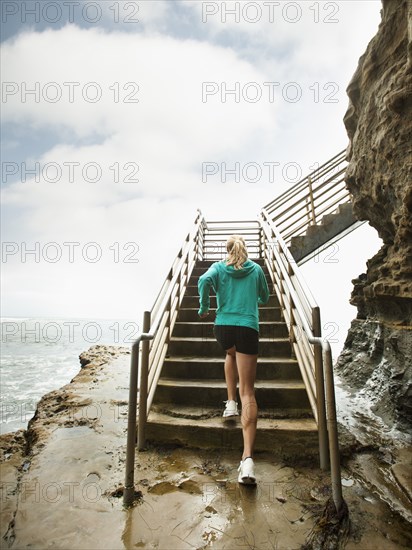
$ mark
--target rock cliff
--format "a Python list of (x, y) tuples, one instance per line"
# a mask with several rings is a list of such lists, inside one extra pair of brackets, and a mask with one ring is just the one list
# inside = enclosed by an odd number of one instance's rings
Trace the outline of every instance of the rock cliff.
[(367, 220), (378, 232), (383, 241), (383, 246), (375, 256), (367, 262), (367, 272), (356, 278), (350, 302), (358, 308), (358, 318), (353, 322), (346, 341), (344, 350), (337, 363), (337, 371), (354, 389), (361, 389), (373, 401), (373, 410), (390, 426), (406, 429), (411, 425), (412, 419), (412, 182), (411, 174), (412, 122), (412, 38), (411, 33), (412, 4), (406, 0), (383, 0), (382, 20), (377, 33), (368, 46), (347, 89), (349, 104), (344, 120), (350, 142), (348, 152), (347, 186), (352, 195), (355, 215), (361, 220)]

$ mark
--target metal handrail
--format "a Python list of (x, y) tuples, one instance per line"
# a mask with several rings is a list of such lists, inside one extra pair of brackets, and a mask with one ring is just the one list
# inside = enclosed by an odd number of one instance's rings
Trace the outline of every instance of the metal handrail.
[(221, 260), (226, 254), (226, 240), (232, 233), (241, 234), (244, 238), (249, 251), (250, 258), (259, 258), (260, 224), (258, 220), (253, 220), (217, 221), (208, 221), (207, 226), (207, 231), (205, 232), (204, 251), (204, 258), (211, 260)]
[[(129, 506), (134, 500), (134, 471), (136, 432), (137, 393), (138, 373), (140, 378), (138, 437), (138, 450), (144, 449), (146, 423), (178, 310), (194, 266), (197, 260), (211, 259), (216, 260), (216, 254), (224, 254), (223, 250), (216, 252), (206, 250), (211, 237), (218, 237), (215, 243), (223, 243), (225, 236), (235, 232), (250, 231), (256, 235), (257, 255), (265, 260), (286, 322), (289, 326), (291, 343), (296, 354), (315, 419), (318, 426), (320, 461), (321, 469), (327, 469), (330, 459), (333, 499), (338, 512), (343, 505), (336, 417), (331, 348), (328, 340), (322, 340), (319, 308), (309, 290), (277, 226), (271, 219), (271, 214), (265, 208), (261, 210), (260, 221), (224, 222), (206, 222), (200, 211), (176, 258), (151, 311), (144, 313), (143, 332), (133, 344), (130, 374), (129, 403), (124, 504)], [(139, 374), (140, 342), (142, 346), (141, 369)]]
[[(267, 211), (262, 209), (261, 216), (264, 257), (280, 303), (283, 316), (289, 327), (291, 340), (296, 354), (311, 406), (318, 426), (320, 465), (322, 469), (326, 469), (330, 462), (333, 500), (337, 511), (343, 506), (338, 438), (331, 348), (329, 342), (321, 337), (321, 330), (319, 309), (302, 276), (299, 269), (277, 227), (273, 224)], [(326, 399), (325, 396), (325, 381), (326, 383)]]
[(309, 226), (319, 221), (322, 216), (334, 212), (339, 204), (350, 201), (351, 197), (346, 187), (343, 175), (346, 169), (346, 151), (343, 150), (328, 161), (301, 180), (291, 188), (263, 207), (277, 227), (281, 235), (288, 245), (294, 236), (304, 235)]
[(313, 180), (318, 179), (335, 167), (337, 166), (345, 159), (346, 151), (342, 150), (336, 155), (317, 168), (296, 184), (290, 189), (277, 197), (272, 201), (263, 207), (269, 212), (273, 212), (272, 211), (288, 201), (290, 196), (297, 195), (300, 191), (306, 187), (307, 178), (309, 177)]
[[(123, 501), (125, 506), (131, 505), (134, 499), (134, 472), (137, 417), (137, 405), (138, 379), (140, 375), (138, 435), (138, 449), (142, 450), (145, 445), (145, 433), (147, 420), (157, 383), (166, 353), (171, 333), (184, 292), (191, 275), (195, 263), (199, 256), (199, 242), (202, 238), (201, 233), (208, 225), (199, 209), (194, 224), (177, 256), (169, 273), (156, 299), (151, 311), (145, 311), (143, 321), (143, 333), (139, 335), (132, 346), (132, 351), (130, 371), (128, 421), (125, 478)], [(141, 368), (139, 373), (139, 359), (141, 342), (142, 344), (142, 355)], [(182, 286), (182, 274), (185, 279)], [(155, 314), (152, 322), (153, 312)]]

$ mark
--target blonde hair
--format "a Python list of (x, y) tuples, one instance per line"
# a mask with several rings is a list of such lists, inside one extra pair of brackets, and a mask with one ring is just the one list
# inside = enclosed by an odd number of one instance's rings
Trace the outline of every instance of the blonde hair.
[(228, 256), (226, 260), (226, 265), (232, 265), (236, 269), (241, 269), (248, 258), (248, 254), (244, 238), (239, 235), (233, 235), (228, 238), (226, 245)]

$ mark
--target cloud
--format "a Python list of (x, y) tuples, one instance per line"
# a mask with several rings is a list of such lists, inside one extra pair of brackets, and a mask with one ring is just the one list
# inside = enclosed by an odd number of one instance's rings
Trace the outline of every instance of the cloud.
[[(135, 311), (144, 288), (152, 292), (160, 283), (194, 214), (205, 188), (199, 176), (202, 160), (221, 158), (248, 146), (251, 135), (261, 135), (255, 147), (264, 146), (264, 139), (270, 132), (269, 116), (274, 106), (263, 103), (240, 109), (238, 104), (202, 103), (202, 83), (207, 69), (216, 81), (241, 74), (248, 80), (262, 80), (262, 76), (250, 64), (238, 59), (231, 50), (198, 42), (87, 30), (68, 25), (60, 31), (26, 32), (3, 46), (4, 81), (18, 83), (19, 93), (7, 97), (4, 120), (31, 128), (39, 133), (60, 132), (61, 142), (26, 164), (29, 170), (38, 165), (36, 177), (28, 175), (27, 181), (11, 183), (3, 191), (6, 220), (11, 220), (4, 232), (5, 240), (19, 244), (19, 252), (9, 257), (4, 271), (15, 274), (7, 280), (8, 294), (7, 309), (22, 287), (30, 288), (32, 308), (36, 311), (57, 307), (62, 300), (59, 288), (76, 285), (68, 309), (88, 315), (90, 305), (103, 314), (97, 298), (105, 294), (105, 307), (112, 311)], [(43, 93), (49, 82), (58, 83), (64, 91), (63, 82), (96, 83), (105, 94), (100, 102), (90, 103), (80, 96), (71, 104), (69, 96), (55, 103), (44, 100)], [(135, 242), (139, 249), (140, 264), (131, 271), (140, 283), (134, 285), (130, 277), (131, 265), (114, 265), (110, 248), (115, 243)], [(87, 243), (98, 242), (108, 257), (90, 265), (80, 256), (71, 266), (64, 242), (79, 242), (78, 251)], [(138, 88), (122, 89), (123, 83), (132, 82), (139, 86), (138, 103), (114, 102), (111, 87), (119, 81), (119, 94), (133, 92)], [(66, 254), (56, 265), (44, 260), (43, 251), (50, 242), (57, 243)], [(33, 248), (36, 242), (40, 243), (40, 261), (29, 254), (25, 263), (21, 262), (21, 247)], [(126, 301), (113, 292), (113, 280), (121, 281), (120, 292), (133, 287), (134, 299)], [(40, 90), (39, 102), (29, 95), (22, 103), (21, 90), (26, 82), (29, 90), (37, 82)], [(160, 272), (149, 270), (153, 255)], [(83, 146), (80, 140), (88, 137), (96, 142)], [(73, 137), (71, 143), (64, 142), (68, 131)], [(98, 181), (92, 181), (98, 174), (95, 167), (102, 172)]]
[[(149, 307), (199, 207), (211, 218), (254, 218), (261, 207), (293, 182), (287, 174), (297, 166), (302, 178), (316, 161), (321, 163), (347, 143), (342, 121), (347, 99), (340, 87), (338, 103), (314, 102), (309, 85), (322, 76), (322, 83), (339, 79), (342, 66), (355, 68), (357, 56), (339, 47), (349, 23), (335, 27), (336, 36), (324, 26), (286, 27), (273, 34), (269, 26), (232, 25), (229, 34), (217, 23), (199, 24), (199, 39), (171, 36), (170, 2), (144, 2), (140, 16), (145, 22), (143, 31), (125, 33), (115, 26), (111, 30), (67, 25), (59, 30), (26, 31), (5, 42), (2, 49), (3, 80), (10, 87), (2, 112), (5, 122), (32, 135), (31, 139), (46, 143), (49, 135), (56, 136), (55, 143), (36, 156), (29, 150), (3, 188), (3, 238), (19, 247), (4, 263), (5, 315), (42, 314), (76, 316), (128, 317), (145, 307)], [(282, 86), (295, 78), (304, 95), (296, 102), (286, 100)], [(83, 259), (82, 249), (94, 241), (101, 247), (102, 257), (96, 264)], [(245, 179), (245, 165), (256, 163), (262, 170), (262, 178), (254, 183)], [(52, 241), (61, 247), (63, 258), (55, 263), (44, 260)], [(40, 262), (29, 255), (26, 262), (21, 261), (23, 248), (39, 242)], [(199, 16), (199, 3), (178, 3), (190, 20)], [(136, 243), (138, 264), (123, 261), (132, 248), (122, 248), (129, 243)], [(238, 170), (242, 178), (238, 184), (229, 173), (227, 182), (222, 181), (223, 169)], [(21, 182), (22, 162), (38, 172)], [(69, 262), (67, 242), (77, 242), (75, 262)], [(217, 168), (217, 173), (204, 181), (204, 162)], [(238, 102), (231, 93), (222, 102), (224, 87), (231, 90), (238, 85)], [(282, 84), (273, 88), (274, 102), (269, 101), (268, 82), (278, 81)], [(262, 92), (262, 99), (253, 103), (247, 93)], [(275, 163), (274, 180), (269, 177), (267, 161)], [(24, 93), (24, 85), (29, 90), (37, 86), (39, 97)], [(206, 82), (215, 93), (201, 97)], [(55, 91), (63, 93), (60, 101), (51, 101)], [(93, 102), (94, 93), (102, 93), (99, 101)], [(116, 249), (122, 260), (115, 262)], [(322, 41), (329, 41), (327, 53)]]
[(252, 56), (259, 67), (271, 60), (276, 62), (283, 61), (285, 67), (301, 71), (307, 67), (311, 70), (318, 68), (320, 72), (338, 68), (340, 72), (353, 69), (352, 64), (363, 52), (369, 40), (376, 32), (380, 19), (381, 1), (367, 1), (348, 0), (335, 2), (293, 2), (279, 1), (257, 2), (214, 1), (194, 2), (190, 0), (181, 0), (185, 7), (195, 13), (210, 41), (214, 43), (236, 41), (236, 48), (240, 55)]

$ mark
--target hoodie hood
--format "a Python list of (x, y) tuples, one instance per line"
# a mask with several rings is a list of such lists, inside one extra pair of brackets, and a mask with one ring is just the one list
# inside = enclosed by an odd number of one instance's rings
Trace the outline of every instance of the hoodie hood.
[(220, 262), (219, 265), (222, 270), (229, 275), (234, 278), (242, 278), (246, 277), (255, 270), (257, 264), (249, 260), (247, 260), (243, 265), (242, 269), (235, 269), (233, 265), (226, 265), (225, 261)]

